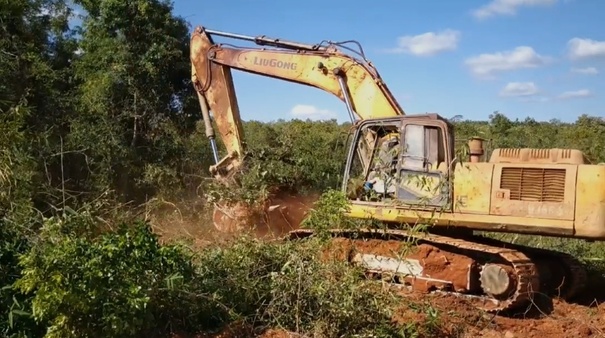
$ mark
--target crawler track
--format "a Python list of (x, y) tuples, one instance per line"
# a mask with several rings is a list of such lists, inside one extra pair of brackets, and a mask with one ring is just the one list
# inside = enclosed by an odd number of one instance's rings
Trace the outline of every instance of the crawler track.
[(482, 236), (474, 236), (470, 239), (474, 242), (486, 244), (494, 246), (511, 248), (512, 249), (523, 252), (527, 255), (538, 265), (538, 269), (541, 276), (541, 290), (545, 291), (548, 295), (559, 297), (567, 301), (572, 299), (586, 286), (587, 278), (587, 273), (583, 264), (577, 259), (571, 255), (556, 251), (519, 245), (506, 242)]
[[(424, 274), (423, 267), (418, 267), (419, 274), (402, 273), (398, 268), (393, 268), (394, 257), (386, 257), (369, 253), (355, 254), (352, 248), (348, 253), (348, 260), (363, 266), (369, 275), (389, 276), (395, 287), (416, 290), (417, 280), (433, 284), (425, 292), (447, 293), (466, 298), (478, 308), (488, 312), (504, 312), (520, 308), (530, 303), (535, 293), (547, 291), (559, 287), (540, 280), (541, 269), (550, 261), (552, 266), (560, 266), (561, 262), (567, 264), (553, 280), (557, 281), (572, 278), (558, 288), (563, 291), (562, 297), (568, 298), (574, 295), (583, 285), (585, 273), (580, 264), (572, 257), (561, 253), (515, 245), (479, 236), (473, 236), (463, 239), (433, 234), (424, 234), (416, 235), (404, 230), (344, 230), (336, 229), (331, 231), (333, 237), (346, 239), (354, 246), (368, 240), (378, 240), (386, 242), (411, 242), (415, 245), (426, 245), (437, 248), (447, 254), (454, 253), (462, 259), (472, 259), (472, 263), (468, 265), (468, 286), (464, 289), (454, 287), (456, 281), (433, 278), (428, 274)], [(302, 238), (314, 235), (311, 229), (299, 229), (290, 232), (290, 239)]]

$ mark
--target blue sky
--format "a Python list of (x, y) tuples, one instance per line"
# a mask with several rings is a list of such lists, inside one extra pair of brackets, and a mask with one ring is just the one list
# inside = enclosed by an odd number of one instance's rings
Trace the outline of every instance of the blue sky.
[[(376, 1), (309, 0), (305, 1), (233, 0), (210, 1), (176, 0), (174, 6), (177, 14), (186, 18), (193, 26), (202, 25), (208, 28), (248, 35), (261, 35), (316, 44), (324, 39), (336, 41), (350, 39), (358, 40), (364, 47), (367, 57), (372, 61), (406, 113), (435, 112), (447, 117), (461, 115), (466, 119), (485, 119), (496, 109), (511, 118), (533, 117), (539, 120), (559, 119), (570, 122), (582, 114), (605, 116), (604, 82), (605, 62), (605, 0), (506, 0)], [(335, 117), (342, 121), (349, 120), (344, 104), (335, 97), (318, 89), (236, 71), (234, 77), (243, 119), (274, 120), (293, 116), (317, 118)], [(246, 44), (235, 39), (236, 44)]]
[[(216, 1), (174, 0), (175, 13), (189, 21), (192, 26), (201, 25), (207, 28), (252, 36), (261, 35), (308, 43), (317, 43), (323, 40), (337, 41), (355, 39), (361, 43), (367, 56), (373, 63), (407, 114), (433, 112), (449, 117), (460, 115), (466, 119), (485, 120), (496, 109), (512, 119), (530, 116), (538, 120), (558, 119), (572, 122), (581, 114), (605, 117), (605, 22), (601, 19), (605, 9), (604, 0), (485, 0), (395, 1), (377, 0), (373, 2), (333, 0), (328, 1), (226, 0)], [(344, 103), (334, 96), (318, 89), (234, 70), (234, 78), (243, 120), (267, 121), (297, 117), (317, 119), (336, 118), (340, 121), (349, 120)], [(246, 46), (246, 42), (231, 40), (234, 44)]]

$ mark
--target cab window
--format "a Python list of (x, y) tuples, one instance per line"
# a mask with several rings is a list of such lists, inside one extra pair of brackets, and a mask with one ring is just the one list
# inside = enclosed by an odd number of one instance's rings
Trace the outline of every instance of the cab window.
[(411, 124), (405, 125), (404, 134), (405, 142), (404, 147), (404, 151), (402, 167), (405, 169), (421, 171), (432, 171), (436, 170), (442, 162), (445, 162), (445, 154), (443, 134), (440, 128), (432, 126), (426, 126)]

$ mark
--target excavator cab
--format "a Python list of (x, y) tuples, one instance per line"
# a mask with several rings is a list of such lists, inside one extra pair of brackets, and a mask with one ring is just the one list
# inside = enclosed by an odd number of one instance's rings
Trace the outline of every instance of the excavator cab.
[[(418, 207), (432, 208), (436, 207), (443, 208), (451, 205), (452, 193), (449, 177), (453, 169), (450, 165), (454, 160), (453, 126), (446, 120), (436, 114), (427, 114), (423, 115), (410, 115), (394, 118), (370, 119), (359, 122), (350, 146), (343, 181), (343, 190), (353, 201), (384, 204), (390, 202)], [(364, 189), (358, 189), (361, 182)]]

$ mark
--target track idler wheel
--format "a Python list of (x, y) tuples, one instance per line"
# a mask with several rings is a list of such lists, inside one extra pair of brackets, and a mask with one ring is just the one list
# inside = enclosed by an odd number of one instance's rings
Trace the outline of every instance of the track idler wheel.
[(513, 293), (516, 287), (516, 281), (514, 277), (514, 271), (508, 266), (497, 264), (490, 264), (492, 263), (482, 266), (479, 279), (480, 281), (482, 290), (487, 294), (497, 299), (506, 299)]

